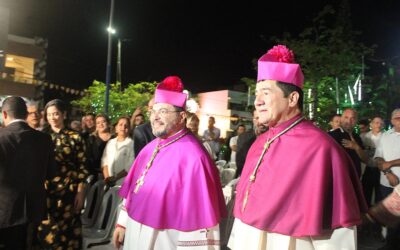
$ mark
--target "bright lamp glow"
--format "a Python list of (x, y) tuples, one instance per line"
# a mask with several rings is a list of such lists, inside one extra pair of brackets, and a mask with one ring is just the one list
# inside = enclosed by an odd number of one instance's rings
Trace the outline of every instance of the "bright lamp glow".
[(116, 33), (116, 30), (114, 28), (110, 27), (108, 27), (107, 30), (109, 33), (114, 34)]

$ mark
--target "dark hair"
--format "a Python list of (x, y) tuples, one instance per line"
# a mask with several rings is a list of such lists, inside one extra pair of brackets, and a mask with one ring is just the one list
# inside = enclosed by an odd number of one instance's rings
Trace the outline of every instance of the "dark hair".
[(100, 114), (96, 115), (94, 120), (96, 121), (98, 117), (99, 118), (101, 117), (105, 119), (108, 124), (110, 124), (110, 121), (107, 115), (103, 114)]
[(330, 121), (331, 121), (336, 117), (341, 117), (341, 115), (336, 113), (334, 114), (330, 117)]
[(119, 117), (114, 125), (115, 128), (116, 126), (119, 122), (120, 120), (124, 119), (128, 122), (127, 123), (129, 130), (131, 130), (130, 119), (130, 118), (126, 116), (123, 116)]
[(173, 105), (175, 110), (175, 111), (180, 112), (184, 111), (186, 110), (182, 107), (180, 107)]
[(187, 116), (186, 117), (186, 124), (189, 120), (189, 122), (191, 121), (195, 121), (200, 122), (199, 118), (198, 117), (195, 113), (186, 112)]
[(25, 101), (20, 97), (16, 96), (12, 96), (7, 98), (3, 101), (2, 107), (2, 111), (6, 111), (9, 116), (15, 119), (26, 119), (28, 113), (27, 111), (27, 107)]
[(382, 120), (383, 122), (384, 120), (383, 116), (382, 116), (378, 114), (376, 115), (370, 116), (373, 118), (370, 119), (371, 123), (373, 119), (378, 118)]
[(47, 109), (52, 106), (55, 106), (61, 113), (65, 113), (67, 111), (65, 103), (62, 100), (58, 99), (53, 99), (46, 104), (44, 108), (44, 118), (47, 123)]
[(363, 125), (368, 127), (370, 122), (369, 123), (368, 119), (363, 119), (359, 121), (359, 125)]
[(135, 118), (140, 116), (144, 118), (144, 115), (141, 113), (140, 113), (136, 115)]
[(278, 87), (283, 91), (284, 95), (285, 98), (289, 96), (292, 92), (298, 92), (299, 94), (298, 105), (298, 109), (299, 107), (300, 111), (303, 111), (303, 103), (304, 95), (302, 89), (297, 86), (290, 84), (278, 81), (277, 84)]
[[(97, 122), (95, 121), (99, 118), (104, 118), (106, 120), (107, 124), (107, 126), (106, 131), (109, 132), (110, 132), (110, 121), (107, 115), (103, 114), (98, 114), (97, 116), (96, 114), (94, 121)], [(93, 133), (93, 134), (97, 135), (98, 133), (98, 132), (96, 129)]]
[(240, 126), (241, 127), (247, 128), (246, 127), (244, 124), (239, 124), (237, 127), (237, 130)]

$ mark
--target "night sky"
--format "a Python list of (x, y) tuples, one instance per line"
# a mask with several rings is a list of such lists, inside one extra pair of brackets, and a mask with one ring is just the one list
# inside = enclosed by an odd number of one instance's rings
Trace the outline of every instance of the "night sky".
[[(112, 81), (115, 81), (116, 47), (116, 39), (130, 39), (122, 44), (122, 82), (158, 81), (168, 75), (179, 75), (188, 89), (194, 92), (207, 91), (229, 88), (233, 85), (239, 83), (242, 77), (255, 78), (256, 74), (251, 60), (258, 58), (272, 46), (270, 38), (286, 32), (296, 35), (311, 24), (312, 20), (325, 4), (332, 3), (336, 4), (340, 1), (322, 0), (307, 4), (302, 1), (236, 1), (187, 1), (115, 0), (114, 25), (117, 31), (116, 37), (113, 42), (113, 64)], [(10, 33), (25, 36), (40, 36), (49, 38), (47, 79), (50, 81), (72, 87), (86, 88), (94, 79), (104, 81), (107, 51), (107, 31), (110, 0), (0, 0), (1, 4), (11, 8)], [(370, 0), (350, 1), (354, 28), (363, 32), (361, 38), (366, 45), (378, 44), (376, 58), (385, 60), (400, 54), (400, 9), (398, 0), (386, 0), (382, 1)]]

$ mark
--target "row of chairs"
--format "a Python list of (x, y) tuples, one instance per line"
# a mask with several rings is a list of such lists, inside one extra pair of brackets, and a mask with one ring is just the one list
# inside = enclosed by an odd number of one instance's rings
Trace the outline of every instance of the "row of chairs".
[[(100, 249), (96, 246), (102, 246), (101, 249), (105, 249), (110, 244), (119, 209), (118, 208), (121, 202), (121, 198), (118, 197), (119, 186), (112, 187), (107, 190), (103, 180), (99, 180), (87, 189), (86, 202), (85, 209), (81, 216), (83, 227), (83, 249), (95, 248)], [(238, 179), (234, 179), (236, 169), (230, 168), (223, 168), (222, 173), (221, 180), (224, 184), (223, 192), (228, 212), (228, 217), (221, 222), (221, 242), (226, 246), (233, 224), (233, 218), (232, 213), (235, 196), (235, 189)], [(224, 175), (224, 173), (234, 173), (229, 175)]]
[(231, 180), (223, 189), (223, 194), (225, 199), (225, 203), (227, 208), (227, 213), (228, 211), (227, 217), (222, 220), (220, 225), (221, 225), (220, 229), (221, 233), (221, 245), (225, 248), (227, 244), (231, 233), (234, 221), (233, 213), (233, 209), (235, 201), (236, 194), (235, 189), (238, 182), (239, 178), (238, 178)]
[(219, 171), (221, 183), (222, 187), (226, 186), (227, 184), (235, 178), (236, 172), (237, 166), (236, 168), (236, 163), (232, 162), (228, 162), (225, 160), (219, 160), (215, 162), (215, 163)]
[(103, 180), (99, 180), (89, 187), (86, 196), (86, 206), (81, 216), (81, 220), (83, 225), (83, 249), (88, 249), (96, 246), (105, 245), (110, 243), (119, 210), (118, 207), (121, 202), (121, 198), (118, 196), (119, 186), (108, 188)]

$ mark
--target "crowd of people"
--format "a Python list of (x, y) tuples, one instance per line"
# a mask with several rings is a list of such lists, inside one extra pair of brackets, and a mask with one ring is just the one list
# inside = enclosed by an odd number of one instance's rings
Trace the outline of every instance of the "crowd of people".
[[(86, 114), (79, 120), (67, 121), (67, 104), (58, 99), (49, 101), (41, 112), (35, 104), (26, 102), (20, 97), (13, 96), (5, 99), (1, 108), (4, 127), (0, 129), (0, 249), (82, 249), (82, 225), (80, 220), (88, 182), (103, 181), (108, 186), (121, 186), (119, 195), (123, 198), (112, 240), (116, 248), (133, 249), (221, 249), (221, 221), (228, 216), (219, 174), (215, 165), (224, 146), (228, 146), (230, 154), (224, 158), (235, 166), (237, 181), (233, 212), (234, 222), (227, 247), (233, 250), (244, 249), (283, 250), (357, 249), (357, 238), (373, 236), (382, 237), (379, 225), (388, 226), (384, 250), (400, 249), (400, 228), (398, 224), (400, 213), (400, 109), (395, 109), (391, 115), (392, 130), (384, 131), (384, 119), (378, 115), (358, 122), (357, 110), (349, 108), (332, 116), (330, 131), (322, 131), (302, 114), (304, 77), (300, 65), (295, 62), (293, 52), (279, 44), (259, 58), (255, 105), (252, 129), (238, 123), (235, 133), (224, 141), (212, 115), (208, 119), (208, 128), (199, 134), (199, 116), (185, 111), (187, 96), (183, 91), (183, 83), (179, 77), (171, 76), (161, 81), (147, 107), (138, 107), (130, 117), (120, 116), (113, 126), (105, 114)], [(142, 110), (148, 110), (148, 122)], [(357, 125), (361, 133), (354, 132)]]

